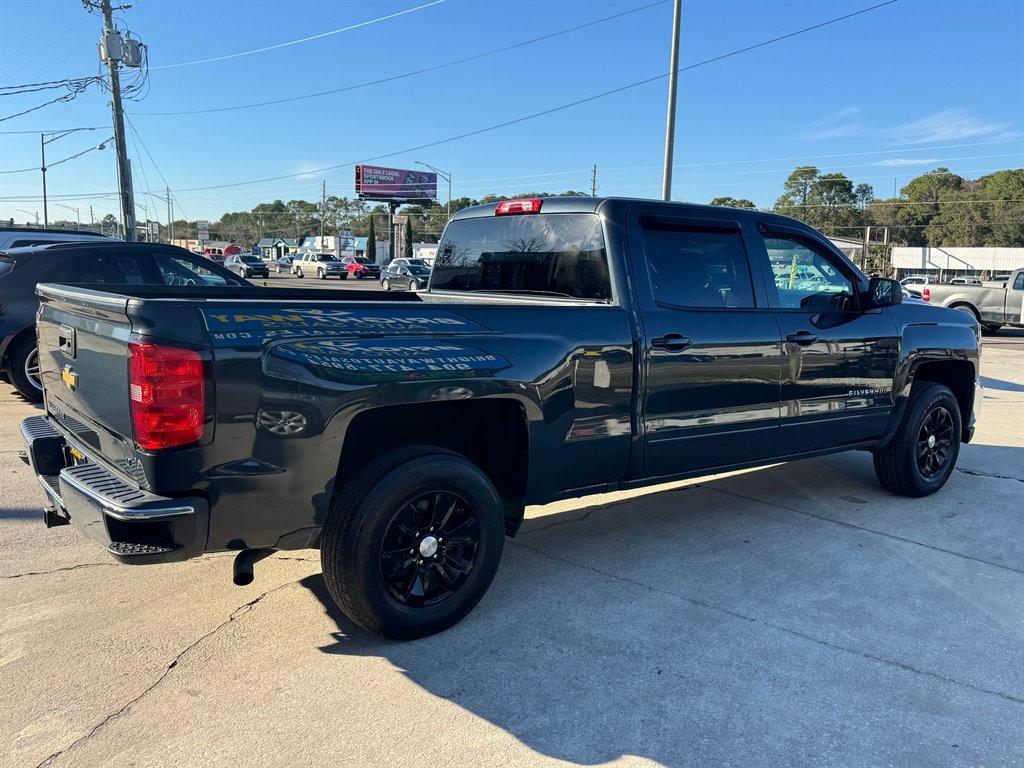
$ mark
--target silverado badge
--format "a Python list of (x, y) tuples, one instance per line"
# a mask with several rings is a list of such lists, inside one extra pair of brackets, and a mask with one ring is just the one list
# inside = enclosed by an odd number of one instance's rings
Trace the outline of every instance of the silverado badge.
[(78, 379), (78, 375), (70, 365), (65, 365), (62, 370), (61, 377), (66, 386), (73, 391), (77, 388)]

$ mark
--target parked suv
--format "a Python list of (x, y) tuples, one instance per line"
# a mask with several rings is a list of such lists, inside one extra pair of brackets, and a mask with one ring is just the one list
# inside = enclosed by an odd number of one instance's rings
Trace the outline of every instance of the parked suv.
[(297, 257), (291, 263), (291, 272), (301, 279), (308, 274), (314, 275), (319, 279), (325, 279), (329, 276), (337, 276), (341, 279), (346, 279), (348, 275), (345, 264), (331, 253), (317, 253), (309, 252)]
[(109, 237), (100, 233), (90, 231), (78, 230), (23, 228), (0, 227), (0, 252), (15, 248), (62, 242), (93, 241), (100, 240), (119, 241), (119, 238)]
[(39, 302), (35, 290), (39, 282), (51, 283), (199, 285), (248, 285), (246, 281), (209, 261), (180, 248), (167, 245), (136, 243), (98, 237), (89, 241), (53, 243), (12, 249), (0, 254), (0, 356), (0, 377), (12, 384), (25, 398), (33, 402), (41, 401), (42, 393), (36, 344), (35, 317)]
[(357, 279), (369, 278), (376, 279), (380, 277), (382, 267), (366, 257), (350, 256), (344, 258), (343, 262), (346, 266), (349, 275)]

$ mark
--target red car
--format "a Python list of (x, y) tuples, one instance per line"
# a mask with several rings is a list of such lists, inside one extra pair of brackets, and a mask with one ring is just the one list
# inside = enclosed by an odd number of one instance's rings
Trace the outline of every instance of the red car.
[(355, 257), (349, 256), (342, 260), (348, 270), (349, 276), (358, 279), (368, 278), (378, 280), (382, 269), (378, 264), (365, 257)]

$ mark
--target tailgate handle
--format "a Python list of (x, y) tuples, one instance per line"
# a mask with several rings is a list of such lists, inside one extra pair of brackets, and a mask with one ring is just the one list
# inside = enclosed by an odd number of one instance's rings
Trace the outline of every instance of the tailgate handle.
[(59, 329), (58, 338), (58, 348), (65, 357), (73, 360), (76, 356), (76, 332), (74, 328), (63, 324)]

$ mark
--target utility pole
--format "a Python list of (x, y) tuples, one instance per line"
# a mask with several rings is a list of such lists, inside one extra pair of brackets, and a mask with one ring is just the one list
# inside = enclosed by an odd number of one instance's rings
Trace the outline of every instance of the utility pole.
[(43, 203), (44, 225), (48, 227), (47, 187), (46, 182), (46, 169), (47, 171), (45, 156), (45, 133), (40, 133), (41, 149), (41, 165), (42, 185)]
[(672, 41), (671, 47), (667, 115), (666, 122), (665, 145), (662, 192), (662, 200), (671, 201), (673, 155), (675, 126), (677, 87), (680, 32), (681, 22), (681, 0), (674, 0)]
[(865, 226), (863, 234), (862, 247), (860, 262), (860, 267), (861, 271), (865, 271), (871, 230), (871, 226)]
[(592, 167), (591, 192), (591, 196), (596, 197), (597, 195), (597, 167), (595, 163)]
[(322, 195), (320, 213), (320, 237), (319, 248), (321, 251), (325, 250), (324, 237), (324, 227), (326, 212), (326, 180), (322, 180)]
[(93, 227), (95, 224), (94, 218), (93, 207), (92, 205), (89, 206), (90, 222), (90, 227)]
[(168, 227), (168, 243), (170, 244), (173, 240), (173, 226), (172, 211), (171, 198), (169, 186), (165, 186), (166, 199), (167, 205)]
[[(111, 0), (99, 0), (99, 8), (103, 15), (103, 36), (101, 40), (101, 59), (105, 59), (109, 70), (115, 145), (116, 150), (121, 214), (125, 241), (135, 241), (137, 236), (134, 197), (132, 179), (125, 138), (119, 71), (119, 63), (123, 57), (122, 37), (113, 24)], [(87, 9), (96, 9), (96, 0), (82, 0)], [(122, 10), (128, 6), (121, 5), (116, 8)]]

